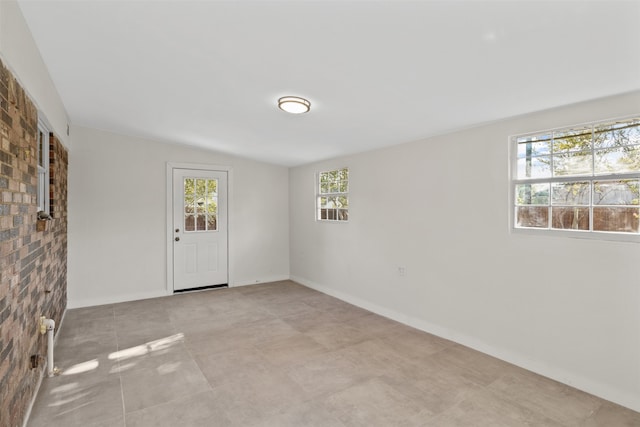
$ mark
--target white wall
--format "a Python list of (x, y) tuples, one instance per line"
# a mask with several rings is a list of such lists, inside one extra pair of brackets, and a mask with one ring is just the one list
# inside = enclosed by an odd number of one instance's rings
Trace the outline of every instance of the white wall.
[[(640, 92), (505, 120), (478, 128), (385, 149), (295, 168), (290, 171), (290, 230), (291, 278), (369, 309), (477, 349), (640, 411), (640, 244), (517, 234), (511, 233), (508, 226), (509, 205), (508, 142), (509, 135), (640, 113)], [(350, 221), (346, 223), (314, 222), (314, 173), (343, 166), (350, 167)], [(405, 277), (398, 276), (399, 266), (407, 268)]]
[(167, 295), (166, 263), (166, 162), (180, 162), (231, 166), (229, 196), (229, 268), (230, 286), (286, 279), (289, 275), (288, 228), (288, 168), (257, 162), (180, 145), (174, 145), (73, 126), (69, 173), (69, 253), (68, 288), (69, 308)]
[(12, 0), (1, 0), (0, 5), (0, 56), (7, 67), (12, 71), (38, 108), (50, 126), (52, 130), (65, 146), (69, 147), (69, 139), (67, 132), (68, 117), (64, 106), (51, 78), (20, 9), (17, 3)]

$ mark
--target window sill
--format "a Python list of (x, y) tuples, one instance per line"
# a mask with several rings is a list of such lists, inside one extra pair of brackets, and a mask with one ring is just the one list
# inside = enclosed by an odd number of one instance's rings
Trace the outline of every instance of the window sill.
[(525, 235), (541, 237), (550, 237), (565, 238), (593, 240), (621, 242), (636, 243), (640, 243), (640, 235), (636, 234), (632, 234), (608, 232), (577, 231), (561, 230), (536, 229), (530, 228), (519, 228), (511, 227), (511, 234)]

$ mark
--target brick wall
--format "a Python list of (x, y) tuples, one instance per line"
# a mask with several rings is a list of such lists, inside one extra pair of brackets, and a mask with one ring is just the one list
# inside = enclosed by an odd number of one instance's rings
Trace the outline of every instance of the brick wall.
[[(56, 136), (50, 136), (50, 209), (53, 219), (47, 223), (46, 231), (37, 231), (37, 109), (11, 73), (0, 60), (0, 293), (0, 427), (12, 427), (21, 426), (46, 359), (46, 336), (38, 333), (38, 317), (44, 315), (59, 324), (66, 305), (67, 231), (67, 177), (68, 153)], [(43, 357), (38, 369), (30, 369), (29, 356), (36, 354)]]

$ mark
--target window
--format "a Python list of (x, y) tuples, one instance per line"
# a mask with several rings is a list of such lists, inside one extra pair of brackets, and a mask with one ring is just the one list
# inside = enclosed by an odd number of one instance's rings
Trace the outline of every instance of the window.
[(203, 231), (217, 231), (218, 207), (218, 194), (217, 189), (218, 183), (218, 179), (192, 178), (184, 178), (184, 207), (185, 211), (184, 220), (184, 232)]
[(336, 170), (321, 172), (318, 175), (317, 190), (317, 220), (330, 221), (348, 221), (348, 203), (349, 181), (349, 172), (348, 167)]
[(515, 228), (562, 230), (595, 235), (610, 234), (640, 236), (640, 117), (567, 129), (545, 132), (513, 138), (514, 149), (513, 210)]
[(37, 170), (38, 174), (37, 197), (38, 211), (43, 211), (49, 214), (49, 131), (46, 125), (38, 120), (37, 151), (38, 163)]

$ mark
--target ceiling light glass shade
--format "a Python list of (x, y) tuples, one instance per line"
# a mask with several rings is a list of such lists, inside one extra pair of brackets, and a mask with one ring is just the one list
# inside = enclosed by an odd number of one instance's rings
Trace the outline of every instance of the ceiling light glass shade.
[(289, 113), (296, 114), (307, 113), (310, 109), (310, 102), (303, 98), (292, 96), (287, 96), (279, 99), (278, 102), (278, 107), (282, 110)]

